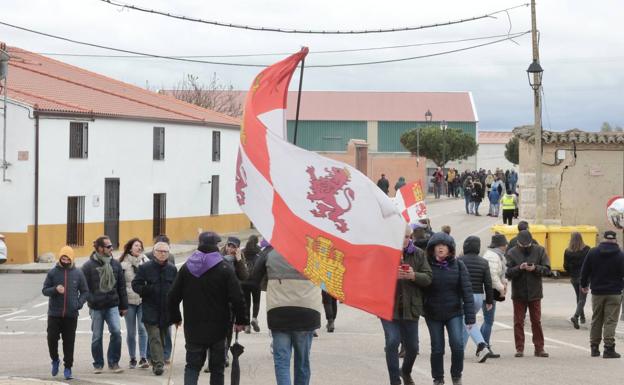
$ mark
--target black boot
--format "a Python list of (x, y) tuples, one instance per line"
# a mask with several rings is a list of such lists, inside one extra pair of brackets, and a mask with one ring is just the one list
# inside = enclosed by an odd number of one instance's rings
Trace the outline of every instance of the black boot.
[(327, 321), (327, 325), (326, 326), (327, 330), (329, 333), (333, 333), (335, 329), (334, 322), (334, 321), (335, 320), (331, 319)]
[(615, 351), (615, 345), (611, 345), (609, 346), (605, 345), (604, 347), (603, 358), (620, 358), (621, 356), (620, 354)]
[(599, 349), (599, 345), (595, 344), (591, 344), (590, 349), (591, 347), (591, 356), (594, 357), (599, 357), (601, 354)]

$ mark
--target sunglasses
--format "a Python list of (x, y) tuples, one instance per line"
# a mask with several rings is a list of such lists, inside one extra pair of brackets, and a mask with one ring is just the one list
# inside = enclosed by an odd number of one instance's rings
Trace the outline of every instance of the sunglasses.
[(111, 245), (104, 245), (103, 247), (107, 249), (112, 249), (113, 247), (112, 243)]

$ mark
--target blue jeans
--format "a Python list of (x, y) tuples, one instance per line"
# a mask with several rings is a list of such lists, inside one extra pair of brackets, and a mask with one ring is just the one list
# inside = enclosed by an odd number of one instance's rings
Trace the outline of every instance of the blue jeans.
[(444, 329), (446, 328), (448, 334), (451, 351), (451, 378), (461, 378), (463, 370), (464, 350), (462, 341), (463, 323), (462, 316), (457, 316), (448, 320), (440, 321), (425, 318), (428, 327), (431, 341), (431, 356), (430, 356), (432, 376), (434, 380), (444, 381), (444, 358), (445, 346)]
[(313, 331), (289, 332), (284, 332), (272, 331), (273, 345), (273, 353), (275, 372), (277, 385), (291, 385), (290, 363), (292, 350), (294, 350), (294, 385), (309, 385), (311, 374), (309, 359), (310, 352), (313, 336)]
[(96, 368), (103, 368), (104, 364), (103, 351), (103, 334), (104, 324), (106, 321), (110, 335), (110, 339), (107, 354), (107, 359), (109, 367), (119, 363), (121, 352), (121, 347), (122, 341), (121, 337), (119, 307), (112, 307), (107, 309), (99, 310), (90, 309), (90, 314), (92, 321), (91, 328), (92, 332), (91, 353), (94, 361), (92, 365)]
[(465, 201), (465, 205), (466, 213), (469, 214), (472, 212), (471, 205), (471, 197), (465, 195), (464, 197)]
[(136, 359), (136, 343), (137, 327), (138, 329), (138, 338), (140, 358), (146, 358), (147, 350), (147, 332), (142, 320), (142, 305), (128, 305), (128, 310), (125, 316), (125, 320), (127, 332), (127, 336), (126, 340), (129, 354), (131, 359)]
[(489, 347), (490, 343), (490, 339), (492, 328), (494, 323), (496, 306), (496, 300), (493, 303), (492, 309), (488, 311), (485, 306), (485, 303), (483, 304), (482, 309), (484, 318), (484, 322), (481, 327), (480, 330), (484, 340)]
[(419, 350), (418, 321), (404, 320), (397, 320), (389, 321), (381, 319), (381, 321), (384, 332), (385, 340), (385, 349), (386, 361), (390, 379), (390, 384), (401, 384), (399, 362), (398, 347), (402, 341), (405, 348), (405, 356), (401, 370), (404, 374), (411, 374), (414, 363)]
[[(468, 331), (464, 323), (463, 340), (464, 348), (466, 347), (469, 335), (477, 347), (481, 343), (485, 342), (484, 338), (477, 324), (475, 323), (472, 328)], [(483, 305), (483, 294), (473, 294), (475, 316), (480, 311)]]

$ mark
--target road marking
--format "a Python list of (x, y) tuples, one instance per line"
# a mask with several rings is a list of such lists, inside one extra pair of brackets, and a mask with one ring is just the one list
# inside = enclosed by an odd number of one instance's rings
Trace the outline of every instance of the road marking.
[[(550, 342), (558, 344), (586, 352), (590, 352), (591, 350), (585, 347), (578, 345), (573, 344), (555, 339), (547, 337), (544, 337), (544, 340)], [(500, 322), (494, 322), (494, 324), (501, 327), (505, 329), (513, 329), (513, 327), (502, 323)], [(524, 334), (528, 336), (533, 336), (533, 334), (525, 331)]]
[(0, 332), (0, 335), (23, 335), (27, 333), (24, 332)]
[(2, 318), (25, 312), (27, 310), (18, 310), (16, 311), (2, 315), (0, 315), (0, 318)]
[(8, 322), (14, 322), (29, 321), (34, 320), (47, 315), (43, 314), (45, 315), (38, 315), (22, 316), (18, 316), (7, 319), (5, 320)]
[(44, 302), (43, 302), (33, 306), (33, 308), (37, 308), (48, 304), (48, 301)]

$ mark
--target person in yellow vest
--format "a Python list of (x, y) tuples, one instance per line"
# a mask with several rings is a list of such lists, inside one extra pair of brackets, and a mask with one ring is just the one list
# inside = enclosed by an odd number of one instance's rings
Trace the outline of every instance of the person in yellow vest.
[(513, 194), (508, 191), (506, 191), (501, 200), (502, 209), (503, 223), (508, 225), (512, 225), (512, 222), (514, 215), (515, 210), (517, 206), (517, 197)]

